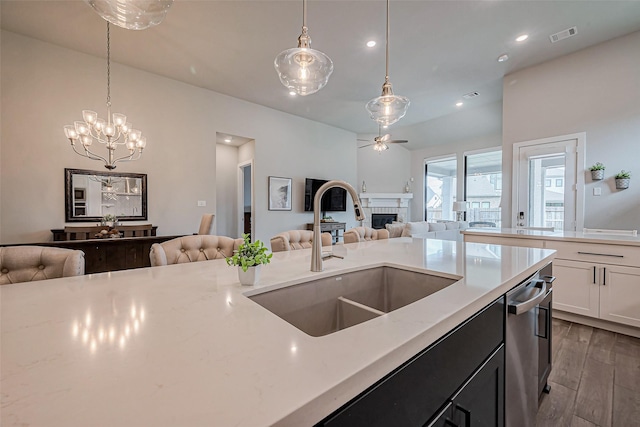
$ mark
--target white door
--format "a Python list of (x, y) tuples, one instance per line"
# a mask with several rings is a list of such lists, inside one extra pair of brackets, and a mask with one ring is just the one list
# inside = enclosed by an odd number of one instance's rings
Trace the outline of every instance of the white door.
[(583, 137), (574, 136), (543, 139), (514, 144), (514, 173), (513, 222), (516, 228), (535, 228), (539, 227), (573, 231), (582, 228), (582, 207), (583, 201), (582, 189), (584, 184), (583, 167), (578, 165), (583, 164)]

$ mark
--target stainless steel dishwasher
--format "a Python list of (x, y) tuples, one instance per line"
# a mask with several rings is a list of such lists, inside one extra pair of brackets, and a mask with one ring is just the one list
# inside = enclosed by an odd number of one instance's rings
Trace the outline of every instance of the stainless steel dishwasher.
[[(507, 293), (507, 312), (505, 346), (506, 350), (505, 371), (505, 405), (506, 427), (527, 427), (535, 425), (538, 406), (539, 362), (539, 314), (538, 305), (551, 296), (548, 292), (548, 287), (553, 280), (550, 276), (539, 271)], [(544, 336), (550, 341), (550, 323), (546, 324)]]

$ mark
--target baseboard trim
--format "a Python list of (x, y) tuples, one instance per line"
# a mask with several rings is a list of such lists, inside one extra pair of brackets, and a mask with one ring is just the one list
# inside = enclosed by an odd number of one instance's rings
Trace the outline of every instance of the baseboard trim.
[(640, 328), (616, 323), (584, 316), (572, 313), (561, 311), (554, 309), (553, 312), (553, 317), (559, 319), (582, 324), (589, 326), (598, 328), (639, 338), (640, 338)]

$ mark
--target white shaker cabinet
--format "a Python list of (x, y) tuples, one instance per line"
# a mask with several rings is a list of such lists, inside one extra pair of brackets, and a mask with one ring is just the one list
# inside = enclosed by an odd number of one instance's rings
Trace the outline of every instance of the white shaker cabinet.
[(602, 273), (603, 282), (600, 288), (600, 318), (606, 320), (638, 327), (640, 327), (640, 268), (611, 265), (604, 265)]
[(622, 266), (556, 259), (553, 264), (553, 273), (556, 278), (554, 285), (554, 308), (568, 312), (638, 327), (640, 327), (640, 268)]
[(553, 287), (554, 298), (553, 303), (555, 309), (597, 318), (599, 315), (599, 302), (600, 298), (599, 293), (598, 274), (596, 266), (590, 263), (571, 261), (556, 258), (553, 262), (553, 274), (556, 278)]
[(554, 309), (568, 313), (640, 328), (640, 246), (623, 244), (601, 243), (596, 239), (587, 237), (577, 238), (567, 241), (560, 238), (544, 238), (548, 236), (523, 237), (505, 230), (498, 235), (484, 235), (480, 233), (464, 234), (464, 241), (515, 246), (538, 247), (557, 250), (557, 255), (553, 262), (553, 274), (556, 278), (554, 285)]

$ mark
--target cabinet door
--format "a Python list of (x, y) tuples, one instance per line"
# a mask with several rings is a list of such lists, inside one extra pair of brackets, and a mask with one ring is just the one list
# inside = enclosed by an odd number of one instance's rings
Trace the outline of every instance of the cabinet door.
[(554, 302), (554, 309), (565, 311), (592, 317), (598, 317), (599, 313), (599, 272), (596, 264), (590, 263), (555, 259), (553, 262), (553, 275), (557, 278), (553, 284)]
[(602, 272), (602, 286), (600, 286), (600, 318), (606, 320), (633, 326), (640, 327), (640, 268), (616, 266), (612, 265), (600, 265)]
[(470, 379), (453, 398), (453, 423), (458, 426), (489, 427), (504, 427), (504, 346), (501, 346), (493, 355)]

